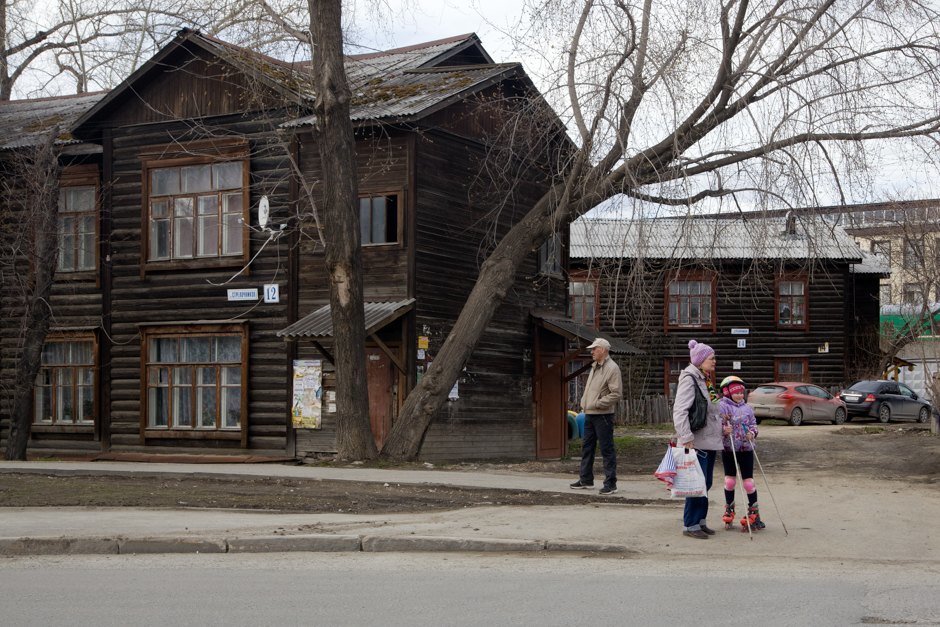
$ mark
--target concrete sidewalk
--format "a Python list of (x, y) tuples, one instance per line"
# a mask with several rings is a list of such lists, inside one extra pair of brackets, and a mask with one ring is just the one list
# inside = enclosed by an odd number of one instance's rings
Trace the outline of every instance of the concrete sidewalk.
[[(710, 522), (720, 533), (705, 541), (681, 536), (681, 501), (670, 500), (662, 485), (652, 477), (619, 477), (619, 493), (605, 502), (581, 506), (484, 506), (441, 512), (360, 515), (340, 513), (303, 514), (194, 509), (90, 508), (7, 508), (0, 511), (0, 555), (103, 553), (310, 551), (409, 551), (536, 552), (551, 551), (600, 552), (619, 554), (754, 555), (794, 559), (928, 562), (940, 566), (940, 538), (935, 526), (926, 524), (940, 515), (940, 496), (933, 490), (894, 483), (869, 481), (864, 487), (846, 484), (846, 479), (818, 477), (811, 482), (785, 476), (772, 486), (783, 522), (766, 494), (761, 499), (763, 517), (769, 526), (749, 541), (747, 533), (722, 530), (719, 515), (722, 498), (719, 483), (713, 489)], [(500, 472), (467, 472), (231, 464), (150, 464), (111, 462), (1, 462), (0, 473), (34, 472), (48, 474), (215, 476), (256, 476), (427, 484), (567, 492), (571, 476)]]

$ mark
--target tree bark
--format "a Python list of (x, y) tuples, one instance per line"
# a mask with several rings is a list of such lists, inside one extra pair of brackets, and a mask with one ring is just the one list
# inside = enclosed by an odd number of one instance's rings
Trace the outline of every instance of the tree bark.
[(18, 160), (15, 166), (26, 187), (23, 226), (34, 233), (32, 253), (26, 262), (32, 275), (29, 285), (32, 293), (24, 294), (26, 312), (22, 322), (21, 333), (22, 342), (15, 372), (10, 425), (4, 457), (9, 460), (25, 460), (34, 412), (34, 384), (41, 365), (41, 356), (51, 319), (50, 298), (58, 254), (58, 189), (59, 167), (54, 141), (59, 134), (56, 127), (34, 154)]
[[(569, 192), (579, 178), (580, 168), (569, 174), (566, 186), (559, 185), (549, 190), (525, 216), (508, 231), (482, 266), (480, 274), (458, 318), (430, 368), (420, 382), (408, 395), (401, 411), (381, 451), (383, 457), (396, 460), (411, 460), (417, 457), (425, 434), (435, 414), (443, 404), (449, 392), (499, 306), (514, 283), (520, 268), (528, 256), (551, 235), (554, 224), (566, 224), (575, 203)], [(577, 204), (581, 205), (585, 199), (578, 199)]]
[(317, 138), (323, 171), (323, 194), (322, 215), (325, 234), (325, 260), (330, 278), (330, 302), (335, 345), (337, 427), (336, 440), (338, 457), (348, 459), (372, 459), (378, 454), (370, 428), (365, 355), (365, 322), (364, 318), (357, 177), (354, 138), (350, 114), (351, 95), (344, 67), (341, 24), (342, 0), (308, 0), (314, 81), (316, 90)]

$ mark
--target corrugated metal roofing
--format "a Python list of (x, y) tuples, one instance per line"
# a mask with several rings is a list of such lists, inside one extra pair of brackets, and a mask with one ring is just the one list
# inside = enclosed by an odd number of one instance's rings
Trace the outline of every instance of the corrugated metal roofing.
[[(305, 337), (310, 338), (328, 338), (333, 336), (333, 330), (330, 305), (325, 305), (285, 328), (277, 333), (278, 337), (290, 339)], [(378, 330), (410, 311), (416, 299), (412, 298), (396, 302), (364, 302), (365, 325), (367, 334)]]
[(853, 264), (849, 267), (851, 272), (857, 274), (875, 274), (887, 277), (891, 275), (891, 269), (889, 261), (882, 256), (862, 250), (861, 252), (862, 260), (860, 263)]
[(0, 103), (0, 150), (7, 150), (35, 145), (44, 134), (58, 124), (61, 130), (59, 144), (72, 143), (76, 141), (71, 136), (70, 131), (76, 119), (106, 95), (104, 92), (74, 96), (20, 100), (13, 100)]
[(605, 339), (611, 344), (610, 352), (614, 354), (624, 354), (635, 355), (644, 354), (641, 350), (623, 341), (601, 332), (590, 326), (579, 323), (569, 318), (546, 315), (534, 315), (543, 325), (561, 335), (573, 339), (580, 339), (589, 344), (597, 337)]
[(570, 258), (575, 259), (610, 259), (623, 258), (700, 260), (710, 259), (836, 259), (857, 263), (862, 261), (861, 251), (853, 239), (840, 227), (821, 220), (797, 217), (793, 233), (786, 233), (786, 219), (748, 220), (719, 220), (700, 218), (629, 220), (579, 218), (570, 225)]
[[(516, 63), (478, 66), (451, 67), (432, 70), (412, 70), (384, 72), (369, 68), (373, 73), (349, 77), (353, 94), (350, 116), (354, 121), (375, 120), (400, 120), (422, 115), (453, 98), (521, 70), (521, 66)], [(316, 122), (316, 115), (310, 115), (288, 122), (283, 126), (292, 127), (310, 125)]]

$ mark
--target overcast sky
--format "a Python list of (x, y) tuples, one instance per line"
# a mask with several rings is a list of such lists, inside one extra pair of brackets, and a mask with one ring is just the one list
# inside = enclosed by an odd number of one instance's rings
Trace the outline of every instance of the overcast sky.
[[(484, 46), (496, 62), (521, 61), (531, 76), (535, 73), (535, 61), (516, 49), (506, 33), (514, 33), (523, 13), (523, 3), (518, 0), (385, 0), (385, 5), (393, 12), (385, 30), (359, 31), (359, 41), (366, 46), (381, 49), (399, 47), (474, 32), (480, 37)], [(875, 151), (879, 161), (873, 172), (874, 182), (870, 189), (842, 189), (849, 203), (940, 197), (940, 177), (934, 169), (925, 165), (923, 157), (910, 150), (900, 154), (886, 145), (885, 150)], [(841, 201), (834, 189), (829, 198), (830, 204), (837, 204)], [(372, 22), (356, 16), (355, 21), (359, 24)], [(538, 86), (538, 76), (532, 76)]]

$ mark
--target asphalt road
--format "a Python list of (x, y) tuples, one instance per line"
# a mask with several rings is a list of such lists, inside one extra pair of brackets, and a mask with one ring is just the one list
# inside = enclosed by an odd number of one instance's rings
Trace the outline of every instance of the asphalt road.
[(563, 558), (508, 555), (422, 554), (301, 554), (240, 555), (76, 556), (8, 558), (0, 562), (2, 624), (24, 626), (248, 625), (455, 625), (669, 625), (761, 625), (940, 624), (939, 574), (935, 564), (893, 566), (880, 563), (853, 563), (850, 572), (838, 563), (809, 560), (674, 557), (640, 558)]

